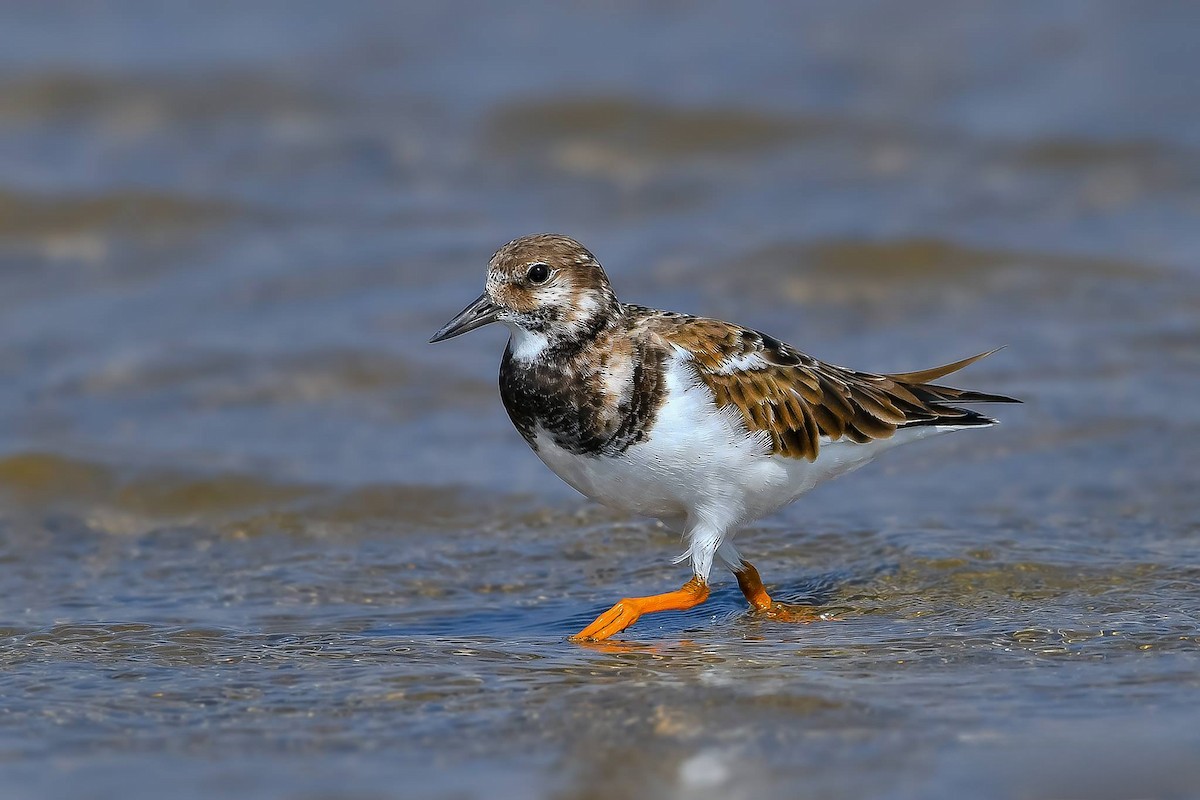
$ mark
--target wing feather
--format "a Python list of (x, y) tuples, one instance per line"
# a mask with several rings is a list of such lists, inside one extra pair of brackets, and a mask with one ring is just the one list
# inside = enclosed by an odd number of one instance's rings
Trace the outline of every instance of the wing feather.
[(1020, 402), (1010, 397), (953, 388), (931, 383), (997, 351), (987, 352), (936, 368), (908, 373), (876, 374), (851, 370), (817, 360), (772, 337), (717, 320), (662, 313), (638, 307), (626, 307), (641, 316), (639, 324), (679, 352), (689, 355), (698, 377), (712, 392), (718, 407), (735, 406), (748, 430), (768, 434), (773, 454), (815, 460), (823, 441), (848, 440), (863, 443), (891, 437), (897, 428), (918, 425), (968, 426), (993, 424), (994, 420), (955, 404), (994, 402)]

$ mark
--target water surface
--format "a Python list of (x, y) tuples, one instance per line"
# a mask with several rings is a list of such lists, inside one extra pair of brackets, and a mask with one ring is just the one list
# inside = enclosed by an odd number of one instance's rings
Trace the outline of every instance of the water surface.
[[(1200, 412), (1200, 88), (1194, 12), (1186, 6), (1124, 3), (828, 3), (783, 13), (773, 3), (584, 9), (462, 3), (416, 8), (359, 2), (197, 7), (82, 3), (7, 7), (0, 33), (0, 784), (11, 797), (358, 797), (1069, 798), (1192, 797), (1200, 776), (1200, 507), (1195, 494)], [(596, 251), (625, 300), (739, 320), (825, 359), (866, 369), (907, 371), (1008, 345), (961, 376), (963, 384), (1024, 397), (1026, 405), (997, 409), (1004, 425), (905, 448), (742, 533), (738, 544), (781, 598), (818, 605), (840, 619), (798, 627), (754, 618), (728, 579), (696, 610), (647, 618), (614, 642), (582, 647), (564, 641), (620, 596), (660, 592), (682, 583), (674, 534), (585, 502), (545, 469), (511, 428), (494, 389), (504, 331), (487, 330), (432, 348), (426, 338), (479, 291), (487, 256), (508, 238), (541, 229), (571, 233)]]

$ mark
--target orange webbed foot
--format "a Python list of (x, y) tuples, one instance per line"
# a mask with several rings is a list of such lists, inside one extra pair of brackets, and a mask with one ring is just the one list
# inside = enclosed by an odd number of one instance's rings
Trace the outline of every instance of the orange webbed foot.
[(635, 598), (627, 598), (620, 601), (582, 630), (570, 638), (574, 641), (598, 641), (606, 639), (634, 624), (641, 617), (641, 612), (633, 608), (632, 602)]
[(809, 623), (819, 621), (835, 621), (840, 619), (830, 614), (821, 612), (817, 607), (784, 603), (773, 600), (769, 608), (754, 610), (766, 618), (775, 621), (793, 623)]
[(763, 584), (756, 568), (749, 562), (743, 560), (735, 574), (740, 588), (755, 612), (775, 621), (806, 623), (821, 620), (835, 620), (836, 617), (822, 613), (812, 606), (797, 605), (778, 602), (770, 597)]
[(694, 576), (691, 580), (678, 590), (664, 594), (635, 598), (624, 598), (582, 630), (570, 638), (573, 641), (600, 641), (624, 630), (636, 622), (643, 614), (669, 610), (686, 610), (702, 603), (708, 598), (709, 590), (706, 582), (698, 576)]

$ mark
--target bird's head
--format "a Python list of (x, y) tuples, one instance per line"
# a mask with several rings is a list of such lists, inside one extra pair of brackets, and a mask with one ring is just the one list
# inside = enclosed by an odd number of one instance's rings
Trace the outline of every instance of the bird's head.
[(515, 358), (530, 360), (550, 349), (583, 342), (594, 336), (619, 313), (619, 307), (604, 270), (588, 250), (571, 238), (555, 234), (536, 234), (515, 239), (498, 250), (489, 262), (484, 293), (437, 332), (430, 341), (437, 342), (468, 332), (495, 321), (504, 323), (511, 331), (510, 348)]

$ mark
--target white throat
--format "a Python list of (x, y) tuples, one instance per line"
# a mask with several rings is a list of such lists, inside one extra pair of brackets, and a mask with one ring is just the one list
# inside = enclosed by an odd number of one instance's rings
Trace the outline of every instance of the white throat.
[(545, 334), (528, 330), (518, 325), (506, 321), (505, 326), (510, 330), (510, 350), (512, 358), (519, 361), (530, 362), (537, 360), (549, 345), (549, 339)]

